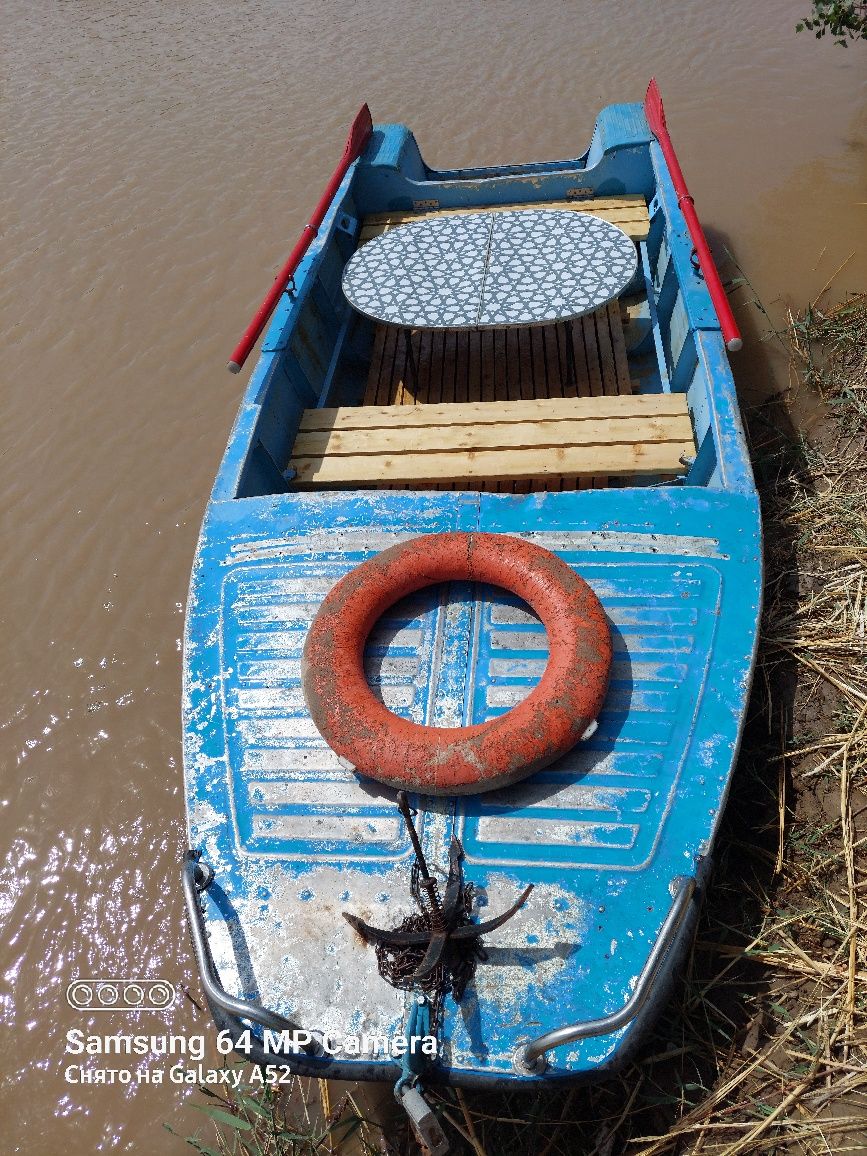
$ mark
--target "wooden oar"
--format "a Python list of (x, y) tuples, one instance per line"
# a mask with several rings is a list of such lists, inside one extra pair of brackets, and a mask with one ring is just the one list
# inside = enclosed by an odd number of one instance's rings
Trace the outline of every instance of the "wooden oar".
[(272, 313), (282, 293), (288, 284), (315, 236), (349, 167), (364, 152), (372, 133), (372, 118), (368, 107), (365, 103), (357, 114), (351, 127), (341, 159), (302, 234), (232, 354), (227, 366), (231, 372), (238, 373)]
[(743, 344), (740, 332), (732, 312), (704, 233), (695, 211), (693, 199), (689, 192), (667, 128), (663, 104), (656, 81), (652, 77), (647, 90), (644, 107), (649, 127), (658, 141), (668, 166), (681, 210), (693, 242), (701, 269), (718, 317), (726, 347), (731, 351), (741, 350)]

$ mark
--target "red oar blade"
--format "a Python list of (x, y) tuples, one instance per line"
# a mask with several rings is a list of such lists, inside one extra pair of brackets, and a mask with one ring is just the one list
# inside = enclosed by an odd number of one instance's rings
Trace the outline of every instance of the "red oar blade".
[(372, 133), (372, 118), (367, 102), (361, 107), (354, 120), (350, 129), (343, 155), (345, 160), (352, 161), (363, 152)]
[(666, 130), (666, 122), (662, 98), (655, 78), (651, 78), (646, 93), (644, 105), (646, 117), (651, 130), (657, 138)]

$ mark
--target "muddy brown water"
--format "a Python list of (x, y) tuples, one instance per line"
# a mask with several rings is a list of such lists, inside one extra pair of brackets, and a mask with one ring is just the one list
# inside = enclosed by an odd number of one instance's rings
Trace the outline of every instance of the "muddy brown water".
[[(730, 246), (765, 301), (810, 299), (854, 249), (833, 290), (865, 289), (864, 48), (839, 49), (793, 33), (806, 2), (663, 3), (445, 0), (439, 4), (297, 2), (92, 4), (7, 1), (4, 7), (2, 367), (0, 446), (3, 676), (0, 682), (0, 1020), (0, 1137), (8, 1152), (183, 1151), (161, 1124), (187, 1132), (202, 1123), (177, 1085), (83, 1086), (64, 1082), (66, 1030), (208, 1032), (208, 1024), (184, 998), (167, 1014), (135, 1018), (71, 1012), (63, 991), (75, 976), (138, 975), (194, 984), (176, 877), (184, 836), (179, 714), (180, 642), (187, 583), (199, 522), (244, 383), (222, 368), (235, 341), (304, 222), (339, 154), (348, 124), (364, 98), (378, 120), (405, 120), (414, 128), (427, 161), (442, 166), (571, 156), (583, 152), (602, 104), (641, 99), (649, 75), (657, 75), (683, 165), (714, 246)], [(741, 388), (769, 391), (785, 380), (785, 366), (757, 336), (762, 318), (742, 305), (748, 342), (736, 365)]]

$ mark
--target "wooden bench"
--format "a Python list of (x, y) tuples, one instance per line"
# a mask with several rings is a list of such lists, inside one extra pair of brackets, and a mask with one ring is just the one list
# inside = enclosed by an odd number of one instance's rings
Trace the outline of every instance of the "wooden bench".
[(681, 456), (696, 452), (685, 394), (653, 394), (503, 402), (492, 406), (483, 402), (353, 407), (304, 411), (289, 463), (295, 485), (305, 489), (391, 485), (418, 486), (459, 482), (468, 489), (480, 489), (484, 484), (599, 476), (672, 475), (684, 472)]
[(636, 242), (646, 240), (649, 232), (649, 218), (647, 205), (641, 194), (631, 194), (615, 197), (578, 200), (552, 201), (445, 209), (433, 208), (416, 211), (401, 211), (373, 214), (363, 220), (359, 240), (360, 244), (397, 226), (419, 220), (440, 216), (473, 213), (540, 209), (553, 210), (566, 210), (593, 214), (616, 224)]

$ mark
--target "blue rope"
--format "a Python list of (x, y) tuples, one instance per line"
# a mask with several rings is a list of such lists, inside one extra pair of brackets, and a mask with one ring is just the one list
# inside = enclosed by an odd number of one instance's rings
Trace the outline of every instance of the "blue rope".
[(427, 1057), (420, 1047), (414, 1050), (413, 1043), (430, 1034), (431, 1022), (431, 1014), (430, 1005), (424, 995), (415, 995), (408, 1019), (407, 1028), (408, 1047), (402, 1058), (402, 1068), (401, 1075), (394, 1087), (395, 1097), (400, 1101), (402, 1087), (417, 1082), (427, 1066)]

